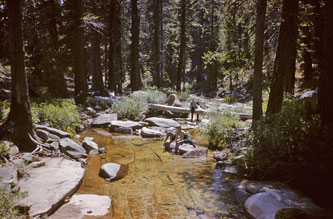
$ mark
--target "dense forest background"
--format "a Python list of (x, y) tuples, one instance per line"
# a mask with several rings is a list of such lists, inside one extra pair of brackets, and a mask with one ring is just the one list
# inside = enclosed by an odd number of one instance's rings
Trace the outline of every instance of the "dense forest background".
[[(190, 1), (152, 0), (110, 1), (94, 0), (28, 0), (0, 0), (0, 64), (5, 70), (10, 64), (12, 81), (11, 108), (6, 125), (14, 127), (11, 133), (13, 141), (19, 145), (25, 143), (22, 149), (32, 151), (38, 144), (33, 129), (29, 98), (41, 96), (47, 92), (48, 98), (63, 98), (74, 97), (76, 104), (86, 105), (87, 96), (97, 95), (101, 96), (124, 95), (134, 91), (146, 89), (174, 90), (180, 93), (187, 91), (208, 97), (215, 97), (221, 93), (245, 91), (253, 98), (253, 126), (254, 134), (251, 139), (254, 152), (245, 162), (245, 166), (252, 166), (254, 176), (261, 171), (266, 161), (275, 165), (260, 176), (274, 179), (278, 171), (284, 170), (286, 181), (296, 173), (305, 170), (310, 171), (290, 181), (299, 186), (304, 186), (304, 179), (309, 179), (305, 184), (310, 187), (319, 182), (322, 187), (318, 186), (310, 193), (324, 194), (331, 181), (321, 181), (331, 175), (332, 165), (331, 159), (332, 149), (333, 115), (333, 2), (329, 0), (196, 0)], [(318, 101), (293, 105), (293, 109), (286, 102), (308, 90), (314, 90), (318, 95)], [(292, 128), (281, 138), (284, 125)], [(258, 134), (263, 130), (270, 130), (266, 137)], [(278, 148), (272, 148), (272, 144), (285, 146)], [(72, 87), (67, 86), (68, 81), (72, 82)], [(315, 168), (309, 166), (317, 162)], [(330, 200), (328, 192), (325, 200)], [(296, 123), (295, 118), (302, 122)], [(332, 206), (332, 202), (325, 205)]]

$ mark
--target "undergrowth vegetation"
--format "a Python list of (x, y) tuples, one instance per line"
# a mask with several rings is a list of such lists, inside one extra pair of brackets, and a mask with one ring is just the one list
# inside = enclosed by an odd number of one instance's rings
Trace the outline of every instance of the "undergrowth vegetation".
[[(32, 121), (37, 124), (40, 123), (47, 124), (52, 127), (64, 130), (74, 130), (79, 123), (79, 114), (76, 106), (73, 99), (53, 99), (45, 103), (37, 103), (33, 102), (31, 105)], [(10, 102), (5, 101), (0, 104), (1, 119), (5, 120), (8, 116), (10, 108)]]
[(131, 94), (123, 100), (120, 100), (112, 104), (112, 111), (113, 111), (118, 114), (119, 119), (120, 118), (126, 118), (134, 120), (139, 120), (143, 118), (148, 109), (148, 103), (160, 104), (164, 104), (166, 100), (166, 94), (160, 91), (152, 89), (148, 89), (150, 90), (142, 91), (137, 91)]
[(240, 123), (236, 114), (233, 114), (229, 112), (217, 112), (215, 113), (211, 113), (210, 117), (210, 121), (207, 126), (206, 130), (206, 134), (208, 134), (208, 138), (210, 146), (212, 149), (216, 149), (220, 150), (230, 148), (232, 147), (232, 140), (235, 133), (236, 129), (240, 127)]
[(310, 116), (308, 112), (311, 111), (311, 104), (305, 101), (295, 100), (289, 100), (285, 102), (281, 113), (263, 119), (256, 123), (255, 127), (249, 131), (247, 139), (247, 146), (248, 148), (246, 156), (239, 160), (238, 165), (251, 176), (262, 179), (283, 181), (304, 191), (314, 197), (319, 196), (329, 198), (333, 193), (328, 191), (333, 183), (333, 175), (331, 170), (333, 169), (333, 136), (329, 136), (321, 129), (319, 116), (315, 114)]
[(15, 203), (26, 196), (26, 193), (18, 192), (11, 192), (11, 191), (7, 189), (7, 185), (5, 184), (1, 184), (0, 187), (0, 218), (20, 218), (19, 216), (19, 212), (17, 208), (15, 208)]

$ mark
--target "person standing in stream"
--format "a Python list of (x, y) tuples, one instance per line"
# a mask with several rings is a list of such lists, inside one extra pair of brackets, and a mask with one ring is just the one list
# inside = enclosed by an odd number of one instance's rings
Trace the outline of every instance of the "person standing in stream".
[[(191, 122), (193, 122), (193, 118), (195, 110), (198, 108), (198, 104), (196, 103), (194, 99), (193, 98), (191, 104), (190, 102), (191, 116)], [(199, 121), (199, 115), (197, 112), (197, 121)]]

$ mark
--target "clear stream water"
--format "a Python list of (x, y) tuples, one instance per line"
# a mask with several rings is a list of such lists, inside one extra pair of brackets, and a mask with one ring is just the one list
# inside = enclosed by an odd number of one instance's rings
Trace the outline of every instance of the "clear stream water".
[[(243, 205), (238, 204), (233, 184), (239, 182), (237, 178), (222, 171), (214, 168), (215, 164), (210, 151), (207, 158), (184, 158), (164, 151), (163, 145), (163, 141), (159, 140), (145, 139), (135, 136), (120, 136), (106, 131), (102, 129), (92, 129), (81, 133), (81, 138), (88, 137), (93, 137), (95, 142), (101, 147), (106, 148), (107, 153), (102, 155), (88, 156), (85, 176), (77, 194), (91, 194), (108, 195), (112, 200), (112, 207), (109, 214), (99, 218), (135, 218), (139, 219), (158, 218), (246, 218), (243, 209)], [(108, 182), (98, 176), (101, 165), (108, 162), (112, 162), (129, 165), (128, 174), (123, 178), (113, 182)], [(192, 131), (193, 138), (198, 142), (199, 146), (207, 144), (207, 139), (198, 132)], [(84, 218), (97, 218), (87, 216)]]

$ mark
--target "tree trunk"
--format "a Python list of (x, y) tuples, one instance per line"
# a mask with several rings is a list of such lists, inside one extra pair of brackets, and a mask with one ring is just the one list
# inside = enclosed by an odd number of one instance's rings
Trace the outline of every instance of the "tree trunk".
[(10, 49), (11, 70), (12, 82), (12, 91), (11, 106), (8, 121), (7, 121), (9, 125), (13, 126), (12, 141), (19, 146), (22, 151), (33, 151), (37, 145), (30, 139), (36, 136), (35, 135), (33, 128), (27, 84), (27, 77), (25, 71), (22, 26), (22, 12), (21, 10), (22, 0), (7, 0), (8, 11), (9, 27)]
[[(102, 71), (101, 50), (100, 48), (101, 44), (101, 33), (95, 30), (92, 30), (91, 39), (90, 58), (91, 62), (91, 66), (92, 82), (92, 86), (94, 91), (97, 91), (98, 94), (103, 96), (105, 93), (103, 80)], [(98, 14), (97, 10), (96, 3), (95, 1), (91, 1), (91, 4), (93, 12), (96, 16)]]
[(185, 31), (186, 25), (185, 27), (186, 13), (186, 0), (182, 0), (181, 3), (181, 26), (180, 41), (181, 39), (180, 45), (179, 60), (178, 64), (177, 77), (177, 82), (176, 89), (177, 91), (181, 91), (181, 84), (184, 64), (185, 54), (185, 46), (186, 48), (185, 41)]
[(140, 72), (139, 57), (139, 45), (140, 25), (140, 18), (138, 8), (138, 1), (136, 0), (131, 0), (132, 12), (132, 16), (131, 35), (132, 33), (131, 40), (131, 53), (130, 57), (131, 61), (131, 73), (130, 77), (131, 81), (131, 87), (132, 91), (134, 91), (142, 89), (142, 85)]
[(59, 44), (57, 26), (57, 19), (56, 21), (57, 12), (56, 5), (54, 1), (55, 0), (51, 0), (47, 2), (43, 2), (43, 4), (46, 4), (46, 14), (50, 17), (47, 19), (47, 23), (51, 48), (50, 53), (51, 57), (46, 57), (49, 59), (45, 62), (49, 62), (49, 65), (47, 69), (44, 69), (47, 71), (46, 80), (47, 86), (50, 92), (53, 97), (63, 98), (67, 98), (68, 94), (67, 87), (64, 75), (64, 71), (61, 67), (59, 49)]
[(91, 67), (90, 68), (90, 72), (92, 76), (92, 84), (93, 90), (98, 92), (99, 95), (104, 95), (105, 93), (103, 79), (102, 74), (101, 63), (100, 44), (100, 36), (98, 32), (94, 31), (92, 34), (91, 40), (90, 57), (90, 63)]
[(86, 100), (87, 90), (87, 84), (84, 65), (84, 39), (82, 25), (83, 8), (83, 4), (82, 0), (71, 0), (71, 8), (73, 16), (73, 36), (74, 38), (72, 43), (73, 47), (73, 53), (74, 65), (73, 65), (75, 88), (75, 100), (76, 104), (85, 104)]
[(325, 9), (325, 17), (324, 32), (323, 55), (322, 67), (320, 76), (319, 93), (319, 97), (318, 101), (319, 105), (319, 111), (321, 119), (323, 126), (328, 128), (329, 133), (333, 133), (333, 85), (333, 43), (332, 38), (333, 40), (333, 13), (332, 15), (333, 7), (333, 1), (326, 1), (324, 11)]
[(283, 93), (285, 89), (288, 93), (292, 93), (294, 88), (295, 74), (296, 49), (297, 41), (297, 34), (298, 0), (283, 0), (282, 18), (279, 35), (277, 52), (274, 63), (273, 76), (271, 86), (271, 90), (268, 103), (267, 110), (267, 114), (269, 115), (277, 113), (281, 111), (282, 104), (283, 100)]
[(121, 9), (119, 0), (112, 0), (111, 3), (110, 24), (111, 28), (109, 56), (109, 89), (112, 91), (121, 93), (122, 88), (121, 87), (122, 82), (121, 81), (121, 62), (122, 64), (121, 58), (122, 60), (121, 53), (121, 35), (120, 30), (121, 26), (120, 19), (120, 11)]
[(156, 78), (156, 86), (159, 88), (161, 85), (161, 60), (161, 8), (161, 0), (155, 0), (153, 1), (154, 5), (154, 42), (153, 46), (154, 58), (154, 62)]
[(267, 3), (267, 0), (257, 0), (257, 6), (256, 23), (255, 32), (256, 30), (255, 43), (255, 53), (254, 66), (253, 89), (253, 118), (254, 122), (258, 120), (262, 117), (263, 113), (262, 108), (262, 77), (263, 55), (264, 39), (265, 19), (265, 15)]

